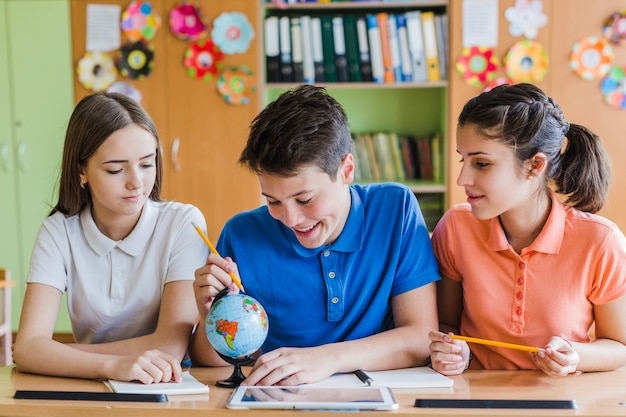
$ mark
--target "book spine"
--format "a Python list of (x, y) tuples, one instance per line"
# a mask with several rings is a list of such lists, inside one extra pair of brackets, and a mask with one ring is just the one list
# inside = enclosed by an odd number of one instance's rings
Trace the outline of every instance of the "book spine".
[(411, 56), (409, 48), (405, 15), (401, 13), (396, 15), (396, 21), (398, 33), (398, 41), (399, 45), (401, 62), (400, 67), (400, 78), (402, 82), (409, 82), (413, 81), (413, 71), (411, 61)]
[(378, 12), (377, 16), (379, 28), (379, 32), (381, 41), (381, 53), (383, 64), (383, 78), (385, 83), (392, 83), (395, 81), (393, 64), (392, 61), (388, 22), (388, 14), (385, 12)]
[(336, 16), (332, 18), (334, 52), (335, 56), (335, 69), (338, 82), (349, 82), (349, 75), (346, 51), (346, 47), (344, 29), (343, 18), (340, 16)]
[(333, 25), (331, 16), (321, 16), (322, 49), (324, 60), (324, 73), (326, 82), (337, 82), (337, 77), (335, 65), (335, 58), (333, 34)]
[(346, 53), (348, 65), (348, 70), (349, 80), (352, 82), (361, 82), (362, 80), (361, 70), (359, 64), (359, 49), (357, 37), (357, 33), (356, 20), (354, 15), (343, 15), (343, 22), (346, 47)]
[(372, 70), (372, 78), (375, 83), (384, 83), (384, 71), (381, 40), (377, 16), (374, 14), (369, 14), (366, 17), (367, 19), (368, 37)]
[(279, 21), (277, 16), (268, 16), (264, 22), (264, 45), (266, 65), (266, 81), (270, 83), (273, 82), (280, 82), (281, 78), (280, 73), (280, 58), (279, 35)]
[(321, 20), (319, 17), (312, 17), (311, 20), (312, 45), (313, 59), (315, 74), (315, 82), (322, 82), (326, 81), (324, 63), (323, 46), (323, 42)]
[(302, 83), (304, 80), (303, 53), (303, 44), (301, 22), (299, 17), (291, 17), (290, 20), (291, 29), (290, 33), (291, 37), (292, 61), (293, 74), (292, 78), (294, 82)]
[(303, 15), (300, 19), (302, 31), (303, 59), (303, 74), (304, 82), (308, 84), (312, 84), (316, 82), (315, 73), (315, 69), (313, 53), (313, 41), (311, 16)]
[(280, 34), (280, 62), (281, 82), (293, 82), (293, 73), (291, 49), (290, 20), (288, 16), (283, 16), (279, 18)]
[(447, 56), (447, 32), (446, 15), (442, 14), (435, 14), (435, 24), (436, 30), (437, 44), (439, 63), (440, 75), (441, 79), (447, 79), (447, 67), (448, 63)]
[(407, 29), (407, 34), (411, 59), (413, 77), (413, 81), (420, 82), (424, 82), (428, 81), (428, 75), (426, 67), (426, 62), (423, 37), (421, 11), (412, 11), (405, 13), (405, 17)]
[(424, 47), (427, 66), (428, 81), (437, 81), (441, 80), (438, 55), (436, 33), (434, 18), (434, 12), (429, 11), (427, 12), (422, 12), (422, 25), (424, 40)]
[(372, 74), (372, 70), (368, 37), (368, 33), (366, 17), (362, 16), (358, 16), (356, 19), (357, 35), (359, 54), (359, 58), (362, 81), (367, 82), (373, 82)]
[(402, 65), (400, 51), (400, 43), (398, 29), (396, 21), (396, 14), (388, 14), (388, 33), (392, 67), (393, 69), (394, 81), (398, 82), (402, 81)]

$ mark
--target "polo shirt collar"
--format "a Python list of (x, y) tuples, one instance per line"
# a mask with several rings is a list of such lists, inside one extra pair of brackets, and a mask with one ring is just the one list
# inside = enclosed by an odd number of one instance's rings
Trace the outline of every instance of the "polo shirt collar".
[(286, 234), (294, 251), (299, 255), (305, 257), (310, 257), (315, 255), (325, 249), (347, 253), (356, 251), (361, 248), (364, 235), (365, 226), (364, 221), (365, 220), (363, 203), (358, 194), (353, 187), (349, 187), (351, 198), (351, 205), (347, 220), (339, 236), (335, 242), (329, 245), (325, 245), (315, 248), (307, 248), (301, 245), (292, 231), (281, 223), (282, 227), (286, 230)]
[(130, 235), (120, 241), (113, 240), (104, 235), (98, 228), (91, 214), (91, 206), (85, 208), (80, 215), (81, 224), (87, 241), (89, 245), (98, 255), (102, 256), (110, 252), (113, 248), (117, 247), (129, 255), (136, 256), (141, 253), (151, 237), (156, 225), (158, 212), (152, 200), (148, 200), (144, 206), (140, 218)]
[[(566, 216), (565, 207), (558, 199), (554, 191), (550, 190), (550, 196), (552, 204), (550, 213), (546, 222), (542, 230), (535, 240), (528, 249), (534, 251), (551, 254), (558, 253), (561, 247), (565, 229), (565, 222)], [(493, 251), (499, 251), (508, 249), (508, 242), (501, 224), (498, 217), (490, 219), (490, 234), (487, 243), (487, 247)]]

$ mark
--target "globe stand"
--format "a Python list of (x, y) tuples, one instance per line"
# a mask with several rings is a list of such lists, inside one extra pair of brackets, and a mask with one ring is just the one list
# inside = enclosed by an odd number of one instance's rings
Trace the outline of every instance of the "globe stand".
[(218, 352), (218, 355), (223, 359), (234, 366), (231, 376), (226, 379), (216, 381), (215, 385), (219, 387), (228, 388), (234, 388), (240, 385), (246, 378), (242, 373), (241, 366), (251, 364), (254, 360), (254, 358), (250, 356), (247, 356), (239, 358), (234, 358), (223, 355)]

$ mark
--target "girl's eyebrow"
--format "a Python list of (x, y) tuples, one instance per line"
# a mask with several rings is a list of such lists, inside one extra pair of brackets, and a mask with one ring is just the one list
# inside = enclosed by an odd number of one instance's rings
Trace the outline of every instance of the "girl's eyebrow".
[[(110, 161), (106, 161), (102, 164), (117, 163), (125, 163), (129, 161), (127, 160), (108, 160)], [(150, 158), (155, 156), (156, 154), (156, 152), (149, 154), (138, 159), (141, 160), (142, 160)]]

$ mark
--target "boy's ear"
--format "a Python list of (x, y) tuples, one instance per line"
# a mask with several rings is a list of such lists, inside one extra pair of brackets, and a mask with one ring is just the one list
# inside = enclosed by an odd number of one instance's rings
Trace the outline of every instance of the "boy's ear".
[(351, 184), (354, 180), (354, 175), (355, 169), (354, 158), (352, 154), (348, 153), (343, 159), (341, 163), (340, 170), (340, 178), (344, 184)]

